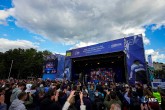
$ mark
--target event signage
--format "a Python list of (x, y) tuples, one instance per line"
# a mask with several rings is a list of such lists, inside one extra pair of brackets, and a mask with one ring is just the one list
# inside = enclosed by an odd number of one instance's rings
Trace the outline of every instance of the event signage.
[(157, 89), (159, 87), (163, 89), (165, 89), (165, 82), (151, 82), (152, 88), (153, 89)]
[(74, 58), (87, 56), (94, 55), (103, 54), (115, 52), (122, 51), (124, 50), (124, 39), (120, 39), (118, 40), (111, 41), (103, 43), (102, 43), (95, 45), (90, 46), (76, 49), (70, 50), (66, 52), (66, 56), (69, 57)]
[[(141, 33), (140, 35), (136, 35), (134, 36), (128, 37), (124, 39), (125, 41), (124, 40), (125, 48), (126, 60), (128, 76), (128, 81), (130, 84), (134, 84), (135, 82), (135, 73), (131, 69), (134, 64), (134, 61), (137, 60), (138, 60), (141, 66), (142, 64), (145, 71), (146, 69), (146, 63), (144, 51), (144, 48), (143, 41)], [(133, 73), (133, 75), (131, 78), (131, 73)]]
[(148, 65), (151, 67), (153, 67), (152, 56), (153, 55), (148, 55)]
[(134, 61), (137, 60), (139, 61), (140, 65), (142, 65), (145, 71), (146, 69), (146, 63), (144, 51), (143, 38), (141, 34), (138, 35), (127, 37), (120, 39), (111, 41), (98, 44), (81, 48), (70, 50), (69, 49), (66, 53), (65, 64), (65, 68), (69, 68), (67, 73), (72, 74), (70, 70), (71, 70), (72, 66), (72, 59), (75, 58), (90, 56), (104, 54), (118, 52), (122, 51), (124, 52), (126, 57), (125, 58), (126, 60), (125, 65), (127, 77), (127, 82), (131, 84), (134, 84), (135, 82), (135, 73), (133, 74), (132, 75), (133, 71), (131, 69), (134, 64)]

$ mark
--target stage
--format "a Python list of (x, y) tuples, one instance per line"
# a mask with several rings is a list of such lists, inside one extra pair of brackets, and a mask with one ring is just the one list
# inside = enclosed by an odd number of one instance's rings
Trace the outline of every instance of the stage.
[[(65, 60), (64, 69), (68, 80), (74, 80), (74, 81), (79, 79), (79, 74), (86, 75), (87, 73), (88, 77), (88, 82), (92, 77), (90, 76), (91, 72), (92, 74), (98, 71), (101, 72), (98, 74), (100, 74), (104, 71), (109, 74), (108, 72), (110, 68), (115, 72), (115, 82), (124, 82), (132, 84), (136, 83), (135, 82), (135, 74), (133, 74), (133, 76), (130, 75), (132, 72), (131, 68), (134, 63), (135, 60), (138, 60), (140, 64), (144, 66), (145, 69), (146, 67), (145, 55), (144, 52), (143, 37), (140, 33), (140, 35), (136, 35), (115, 40), (97, 44), (95, 45), (79, 48), (66, 51), (66, 55)], [(97, 79), (97, 74), (95, 78), (93, 79)]]
[(87, 79), (89, 81), (91, 81), (92, 80), (91, 75), (91, 71), (97, 70), (97, 72), (99, 68), (101, 72), (100, 73), (101, 75), (104, 71), (104, 74), (106, 69), (106, 72), (110, 72), (112, 69), (115, 73), (115, 77), (114, 75), (115, 81), (116, 82), (126, 82), (126, 71), (125, 64), (126, 64), (125, 60), (125, 56), (124, 52), (121, 51), (121, 52), (110, 53), (106, 54), (96, 55), (84, 57), (77, 58), (73, 58), (72, 61), (71, 75), (72, 79), (79, 79), (79, 76), (81, 72), (84, 79), (86, 74), (88, 76)]

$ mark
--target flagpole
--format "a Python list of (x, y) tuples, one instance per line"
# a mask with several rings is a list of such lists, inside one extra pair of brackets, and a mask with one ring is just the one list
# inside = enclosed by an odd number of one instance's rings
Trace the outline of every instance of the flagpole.
[(12, 60), (9, 73), (8, 80), (10, 78), (11, 70), (12, 70), (13, 60)]

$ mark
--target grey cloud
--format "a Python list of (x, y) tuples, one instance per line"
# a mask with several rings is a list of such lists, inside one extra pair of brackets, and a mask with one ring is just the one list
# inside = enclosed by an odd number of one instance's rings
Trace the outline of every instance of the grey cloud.
[[(17, 20), (16, 24), (29, 30), (34, 33), (36, 33), (46, 37), (56, 42), (60, 42), (65, 43), (69, 42), (69, 44), (74, 44), (82, 42), (90, 42), (97, 43), (109, 40), (111, 40), (123, 37), (134, 34), (138, 34), (142, 33), (145, 36), (145, 30), (143, 26), (146, 26), (152, 24), (159, 24), (159, 26), (165, 25), (165, 0), (153, 0), (155, 1), (147, 0), (141, 0), (143, 1), (135, 0), (103, 0), (45, 0), (13, 0), (15, 11), (15, 16), (14, 16)], [(145, 37), (145, 38), (147, 43), (150, 41)], [(141, 31), (135, 31), (139, 29)]]

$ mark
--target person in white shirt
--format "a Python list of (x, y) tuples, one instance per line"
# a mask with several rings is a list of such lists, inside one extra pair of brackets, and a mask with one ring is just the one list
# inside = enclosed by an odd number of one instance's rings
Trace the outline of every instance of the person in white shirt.
[[(75, 91), (71, 91), (70, 95), (64, 105), (62, 109), (63, 110), (69, 110), (69, 108), (74, 102)], [(79, 93), (80, 101), (80, 110), (86, 110), (86, 107), (83, 102), (83, 93), (81, 92)]]

